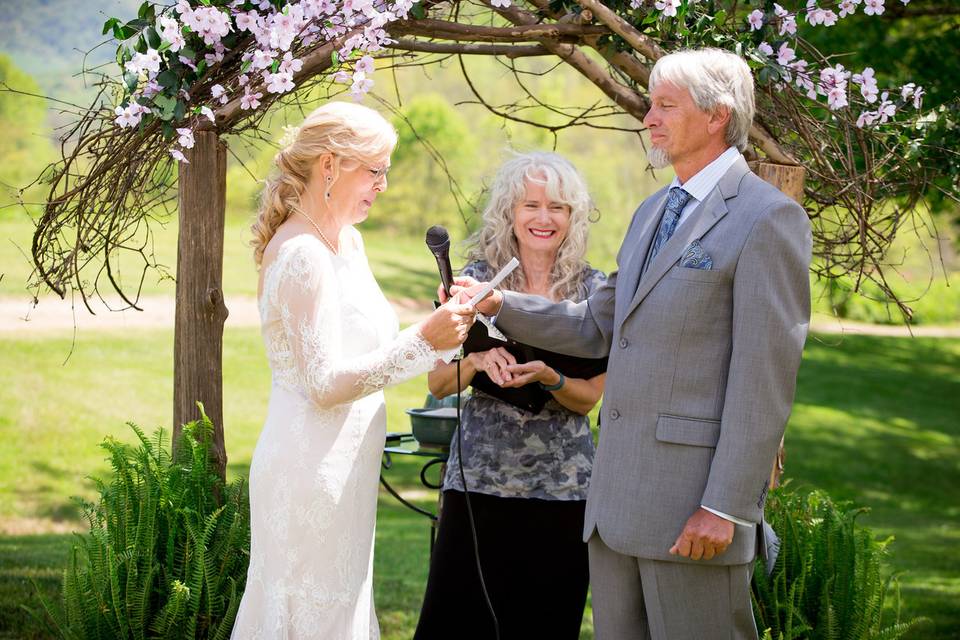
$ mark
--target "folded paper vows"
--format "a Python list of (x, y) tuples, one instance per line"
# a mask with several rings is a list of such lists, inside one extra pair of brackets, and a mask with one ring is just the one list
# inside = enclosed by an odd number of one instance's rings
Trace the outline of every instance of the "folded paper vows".
[[(482, 300), (512, 272), (519, 264), (519, 260), (514, 256), (481, 290), (468, 301), (469, 305), (474, 306)], [(506, 337), (484, 316), (478, 313), (478, 319), (484, 324), (487, 329), (488, 335), (502, 341), (506, 341)], [(446, 351), (440, 353), (441, 359), (446, 363), (451, 362), (457, 355), (460, 351), (460, 347)]]

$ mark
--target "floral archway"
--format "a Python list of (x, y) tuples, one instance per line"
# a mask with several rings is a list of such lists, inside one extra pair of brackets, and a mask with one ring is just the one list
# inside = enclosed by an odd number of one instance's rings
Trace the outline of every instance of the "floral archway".
[[(804, 202), (813, 222), (817, 274), (829, 278), (852, 274), (857, 284), (871, 280), (887, 292), (884, 253), (931, 183), (926, 131), (937, 116), (923, 111), (924, 88), (911, 84), (884, 88), (871, 68), (847, 69), (803, 40), (803, 29), (825, 29), (859, 12), (876, 17), (885, 11), (885, 0), (796, 1), (739, 3), (734, 0), (451, 0), (180, 0), (173, 6), (144, 1), (135, 19), (107, 19), (103, 32), (116, 40), (118, 71), (103, 75), (96, 100), (65, 137), (62, 159), (48, 169), (49, 195), (33, 239), (32, 252), (38, 279), (57, 294), (78, 293), (91, 312), (90, 299), (110, 290), (138, 309), (139, 289), (122, 286), (116, 275), (118, 255), (134, 250), (149, 268), (141, 240), (159, 211), (179, 210), (174, 403), (174, 428), (197, 417), (196, 401), (203, 403), (215, 426), (214, 444), (221, 474), (227, 461), (223, 443), (221, 351), (226, 311), (221, 290), (226, 177), (227, 137), (257, 135), (263, 117), (275, 104), (303, 99), (307, 92), (324, 99), (347, 92), (358, 99), (372, 89), (374, 70), (414, 59), (426, 64), (448, 56), (496, 56), (510, 66), (527, 57), (549, 57), (576, 70), (598, 88), (608, 102), (578, 116), (585, 123), (625, 113), (641, 121), (649, 105), (646, 90), (651, 65), (666, 52), (686, 47), (713, 46), (737, 52), (752, 66), (758, 86), (758, 105), (748, 155), (762, 175)], [(482, 103), (482, 88), (469, 84)]]

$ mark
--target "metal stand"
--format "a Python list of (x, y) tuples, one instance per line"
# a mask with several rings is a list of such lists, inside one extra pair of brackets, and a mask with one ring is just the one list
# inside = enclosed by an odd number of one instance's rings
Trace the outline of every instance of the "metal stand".
[[(380, 482), (389, 494), (404, 506), (421, 515), (430, 519), (430, 554), (433, 551), (439, 519), (442, 508), (442, 491), (440, 491), (450, 447), (427, 448), (420, 445), (410, 433), (387, 433), (382, 464), (384, 470), (390, 469), (393, 464), (392, 455), (407, 455), (431, 458), (424, 463), (420, 471), (420, 480), (422, 485), (429, 489), (438, 490), (437, 510), (435, 514), (410, 502), (401, 496), (388, 482), (382, 472), (380, 476)], [(429, 481), (426, 474), (431, 467), (440, 464), (440, 472), (441, 484), (434, 484)]]

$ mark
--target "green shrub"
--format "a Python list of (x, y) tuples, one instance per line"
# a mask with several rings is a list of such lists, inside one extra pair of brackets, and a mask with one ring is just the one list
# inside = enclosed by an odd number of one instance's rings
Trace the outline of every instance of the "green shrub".
[[(857, 524), (856, 519), (865, 509), (851, 509), (834, 504), (824, 492), (816, 491), (804, 495), (783, 488), (771, 493), (766, 510), (768, 520), (781, 538), (781, 549), (771, 576), (767, 577), (763, 561), (758, 559), (753, 579), (753, 604), (757, 625), (765, 640), (791, 640), (799, 638), (813, 640), (894, 640), (924, 620), (919, 618), (904, 623), (899, 620), (899, 594), (894, 576), (883, 577), (882, 564), (892, 538), (877, 540), (870, 530)], [(893, 622), (885, 621), (884, 608), (886, 596), (893, 590)]]
[(129, 423), (140, 441), (135, 448), (108, 437), (101, 445), (108, 453), (113, 472), (106, 482), (96, 481), (100, 495), (97, 505), (80, 501), (91, 531), (78, 536), (69, 567), (64, 571), (61, 601), (57, 606), (43, 600), (43, 610), (30, 613), (63, 639), (228, 638), (239, 606), (249, 559), (249, 512), (247, 492), (242, 480), (225, 486), (214, 471), (209, 451), (212, 426), (205, 414), (202, 419), (184, 426), (174, 459), (164, 446), (165, 434), (161, 428), (151, 440), (136, 425)]

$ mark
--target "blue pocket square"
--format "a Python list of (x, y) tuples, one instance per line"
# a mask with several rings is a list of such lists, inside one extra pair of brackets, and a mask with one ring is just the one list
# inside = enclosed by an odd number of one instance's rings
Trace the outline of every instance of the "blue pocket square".
[(711, 270), (713, 266), (712, 258), (706, 253), (698, 240), (693, 240), (684, 251), (680, 261), (680, 266), (686, 268), (691, 268), (705, 270)]

